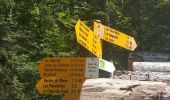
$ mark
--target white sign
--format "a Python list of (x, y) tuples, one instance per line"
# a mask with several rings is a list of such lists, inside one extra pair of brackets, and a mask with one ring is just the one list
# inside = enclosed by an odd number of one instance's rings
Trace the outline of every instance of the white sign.
[(100, 59), (100, 61), (99, 68), (105, 71), (112, 73), (115, 71), (115, 65), (114, 67), (113, 63), (107, 61), (102, 59)]
[(86, 58), (86, 68), (85, 77), (88, 78), (98, 78), (99, 76), (99, 58)]
[(93, 28), (95, 29), (93, 29), (96, 34), (98, 34), (98, 36), (103, 37), (104, 37), (103, 34), (104, 36), (103, 32), (104, 34), (104, 25), (100, 24), (102, 23), (94, 22), (94, 27)]

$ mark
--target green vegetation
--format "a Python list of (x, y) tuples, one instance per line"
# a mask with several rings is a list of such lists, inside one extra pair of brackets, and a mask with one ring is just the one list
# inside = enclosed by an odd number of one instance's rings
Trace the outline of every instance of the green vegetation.
[[(169, 18), (170, 14), (170, 0), (0, 0), (0, 100), (48, 100), (54, 99), (61, 97), (57, 95), (40, 95), (35, 88), (35, 85), (39, 79), (39, 75), (37, 71), (37, 66), (39, 63), (41, 58), (45, 57), (72, 56), (86, 56), (87, 51), (82, 49), (76, 41), (74, 27), (78, 19), (85, 21), (88, 26), (92, 26), (92, 20), (98, 19), (102, 21), (102, 23), (116, 29), (126, 33), (136, 38), (138, 45), (137, 51), (142, 51), (165, 52), (170, 52), (170, 22)], [(119, 47), (108, 44), (110, 53), (112, 58), (115, 65), (121, 68), (126, 68), (127, 56), (130, 51), (124, 49)]]

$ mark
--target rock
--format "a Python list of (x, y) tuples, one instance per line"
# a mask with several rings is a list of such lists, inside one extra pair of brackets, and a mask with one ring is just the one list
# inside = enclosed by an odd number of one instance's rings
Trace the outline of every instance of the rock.
[(170, 54), (162, 53), (147, 52), (134, 52), (129, 54), (128, 63), (128, 68), (129, 70), (133, 70), (133, 65), (132, 67), (134, 61), (135, 62), (170, 62)]
[[(113, 79), (106, 79), (102, 78), (98, 79), (87, 79), (83, 85), (82, 90), (80, 96), (80, 100), (143, 100), (147, 98), (150, 100), (156, 100), (151, 98), (164, 98), (166, 100), (169, 96), (170, 98), (169, 90), (170, 92), (170, 88), (169, 87), (166, 91), (166, 88), (170, 86), (166, 83), (162, 82), (141, 81), (135, 80), (131, 80)], [(161, 97), (161, 93), (163, 93), (162, 96), (163, 97)], [(131, 90), (128, 89), (131, 88)], [(166, 94), (166, 96), (163, 95)], [(162, 99), (158, 99), (160, 100)]]
[(148, 81), (146, 80), (153, 81), (161, 81), (170, 83), (170, 72), (156, 72), (142, 71), (125, 71), (127, 72), (123, 71), (116, 71), (113, 76), (113, 78), (118, 79), (135, 80)]
[(136, 71), (145, 71), (160, 72), (170, 72), (170, 62), (133, 62), (133, 70)]

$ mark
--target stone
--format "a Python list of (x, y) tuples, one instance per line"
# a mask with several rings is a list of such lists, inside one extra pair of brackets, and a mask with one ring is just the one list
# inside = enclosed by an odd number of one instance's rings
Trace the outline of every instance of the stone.
[(156, 72), (142, 71), (115, 71), (114, 76), (113, 74), (113, 78), (118, 79), (134, 80), (138, 80), (145, 81), (149, 80), (150, 81), (161, 81), (170, 83), (170, 72)]
[(170, 62), (170, 54), (165, 53), (161, 53), (149, 52), (131, 52), (133, 53), (129, 53), (128, 64), (128, 70), (133, 70), (133, 62)]
[(144, 71), (159, 72), (170, 72), (170, 62), (133, 62), (133, 70), (136, 71)]
[[(129, 80), (115, 79), (111, 79), (101, 78), (99, 79), (87, 79), (83, 85), (82, 90), (80, 96), (80, 100), (143, 100), (147, 98), (149, 99), (147, 100), (154, 100), (151, 98), (159, 98), (159, 100), (161, 100), (161, 98), (164, 98), (166, 100), (170, 97), (169, 91), (170, 91), (169, 85), (169, 84), (162, 82), (141, 81), (135, 80)], [(131, 87), (131, 90), (128, 90), (129, 87)], [(166, 89), (167, 87), (167, 91)], [(165, 97), (164, 95), (165, 93)], [(122, 89), (123, 88), (125, 89)], [(162, 93), (164, 94), (161, 94)]]

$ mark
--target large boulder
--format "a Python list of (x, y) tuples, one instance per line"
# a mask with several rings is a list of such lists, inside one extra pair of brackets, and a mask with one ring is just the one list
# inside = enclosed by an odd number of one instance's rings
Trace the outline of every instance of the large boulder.
[(142, 81), (135, 80), (131, 80), (113, 79), (105, 79), (103, 78), (99, 79), (87, 79), (83, 85), (82, 90), (80, 96), (80, 100), (169, 100), (170, 98), (170, 87), (168, 84), (161, 82)]

